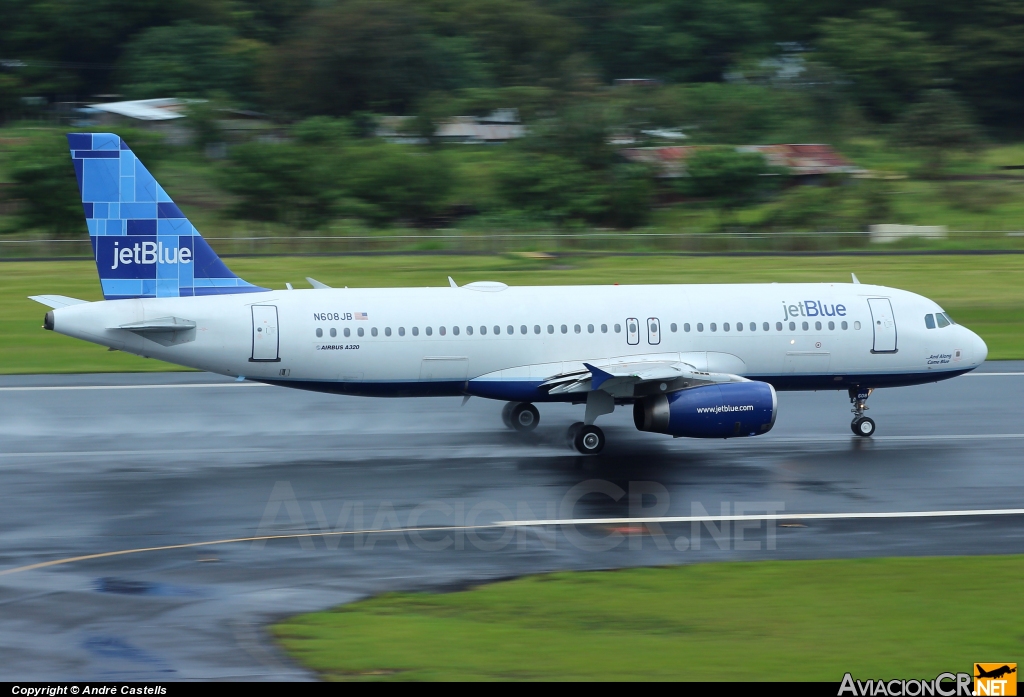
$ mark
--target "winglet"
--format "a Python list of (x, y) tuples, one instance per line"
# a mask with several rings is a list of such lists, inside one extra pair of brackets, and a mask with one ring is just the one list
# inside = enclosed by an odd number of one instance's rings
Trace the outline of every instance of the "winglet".
[(582, 364), (591, 372), (591, 386), (594, 390), (599, 389), (602, 384), (614, 376), (613, 375), (591, 365), (587, 363)]
[(856, 274), (851, 272), (852, 282), (854, 284), (860, 284), (860, 282), (856, 275)]
[(305, 279), (313, 288), (318, 289), (327, 289), (331, 288), (331, 287), (310, 277), (306, 277)]
[(458, 288), (459, 287), (456, 283), (451, 276), (448, 276), (448, 279), (450, 287), (454, 288)]

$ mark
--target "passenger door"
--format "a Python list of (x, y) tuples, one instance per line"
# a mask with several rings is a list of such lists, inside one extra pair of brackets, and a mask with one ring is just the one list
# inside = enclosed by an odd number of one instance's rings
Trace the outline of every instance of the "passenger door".
[(897, 330), (890, 300), (886, 298), (869, 298), (868, 302), (872, 318), (873, 335), (874, 339), (872, 353), (897, 353)]
[(255, 305), (251, 307), (252, 317), (252, 352), (250, 361), (257, 362), (272, 362), (279, 361), (279, 347), (278, 318), (276, 306)]

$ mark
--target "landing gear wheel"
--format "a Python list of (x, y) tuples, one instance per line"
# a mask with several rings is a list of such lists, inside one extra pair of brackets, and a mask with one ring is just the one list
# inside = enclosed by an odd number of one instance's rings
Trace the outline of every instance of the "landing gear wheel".
[(570, 446), (575, 447), (575, 440), (576, 436), (580, 430), (584, 426), (584, 422), (575, 422), (568, 427), (566, 434), (566, 441)]
[(509, 402), (504, 405), (502, 410), (501, 417), (503, 422), (506, 427), (512, 429), (513, 427), (511, 416), (511, 412), (513, 408), (518, 404), (514, 402)]
[(535, 406), (529, 403), (518, 403), (510, 411), (509, 417), (513, 428), (517, 431), (522, 432), (526, 432), (534, 430), (537, 426), (539, 422), (539, 413)]
[(574, 440), (574, 446), (581, 454), (588, 455), (595, 455), (601, 452), (605, 444), (605, 436), (602, 430), (598, 427), (594, 425), (583, 425), (576, 433)]
[(855, 435), (863, 437), (869, 437), (873, 435), (876, 428), (875, 423), (870, 417), (860, 417), (853, 420), (851, 424), (851, 429)]

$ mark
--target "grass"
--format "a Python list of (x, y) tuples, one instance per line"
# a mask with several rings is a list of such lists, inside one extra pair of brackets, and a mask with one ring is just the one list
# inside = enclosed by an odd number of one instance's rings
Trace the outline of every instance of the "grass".
[(1007, 610), (1024, 594), (1024, 556), (911, 558), (704, 564), (668, 568), (562, 573), (524, 578), (446, 594), (406, 593), (385, 595), (327, 611), (294, 617), (272, 627), (273, 635), (290, 655), (326, 679), (475, 680), (483, 679), (839, 681), (848, 670), (857, 678), (933, 678), (942, 671), (969, 672), (974, 661), (1014, 661), (1024, 647), (1024, 637), (1015, 613)]
[[(539, 284), (801, 282), (849, 282), (851, 270), (864, 282), (904, 288), (934, 299), (960, 322), (978, 332), (988, 343), (992, 359), (1024, 359), (1024, 256), (996, 256), (804, 257), (727, 258), (723, 257), (603, 257), (538, 260), (509, 256), (400, 256), (240, 258), (227, 260), (230, 267), (246, 280), (266, 287), (283, 288), (286, 280), (301, 287), (308, 275), (335, 287), (445, 286), (447, 274), (453, 275), (460, 284), (476, 280), (499, 280), (514, 285)], [(44, 308), (25, 297), (38, 294), (61, 294), (88, 300), (102, 299), (93, 262), (13, 262), (0, 264), (0, 373), (128, 371), (173, 370), (174, 366), (117, 352), (41, 330)]]

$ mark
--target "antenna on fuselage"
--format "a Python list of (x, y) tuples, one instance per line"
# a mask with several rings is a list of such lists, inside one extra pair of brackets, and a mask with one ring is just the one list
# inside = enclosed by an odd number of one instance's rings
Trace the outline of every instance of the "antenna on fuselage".
[(456, 283), (451, 276), (448, 276), (448, 279), (450, 287), (454, 288), (458, 288), (459, 287)]
[(856, 274), (851, 272), (852, 282), (854, 284), (860, 284), (860, 282), (856, 275)]

